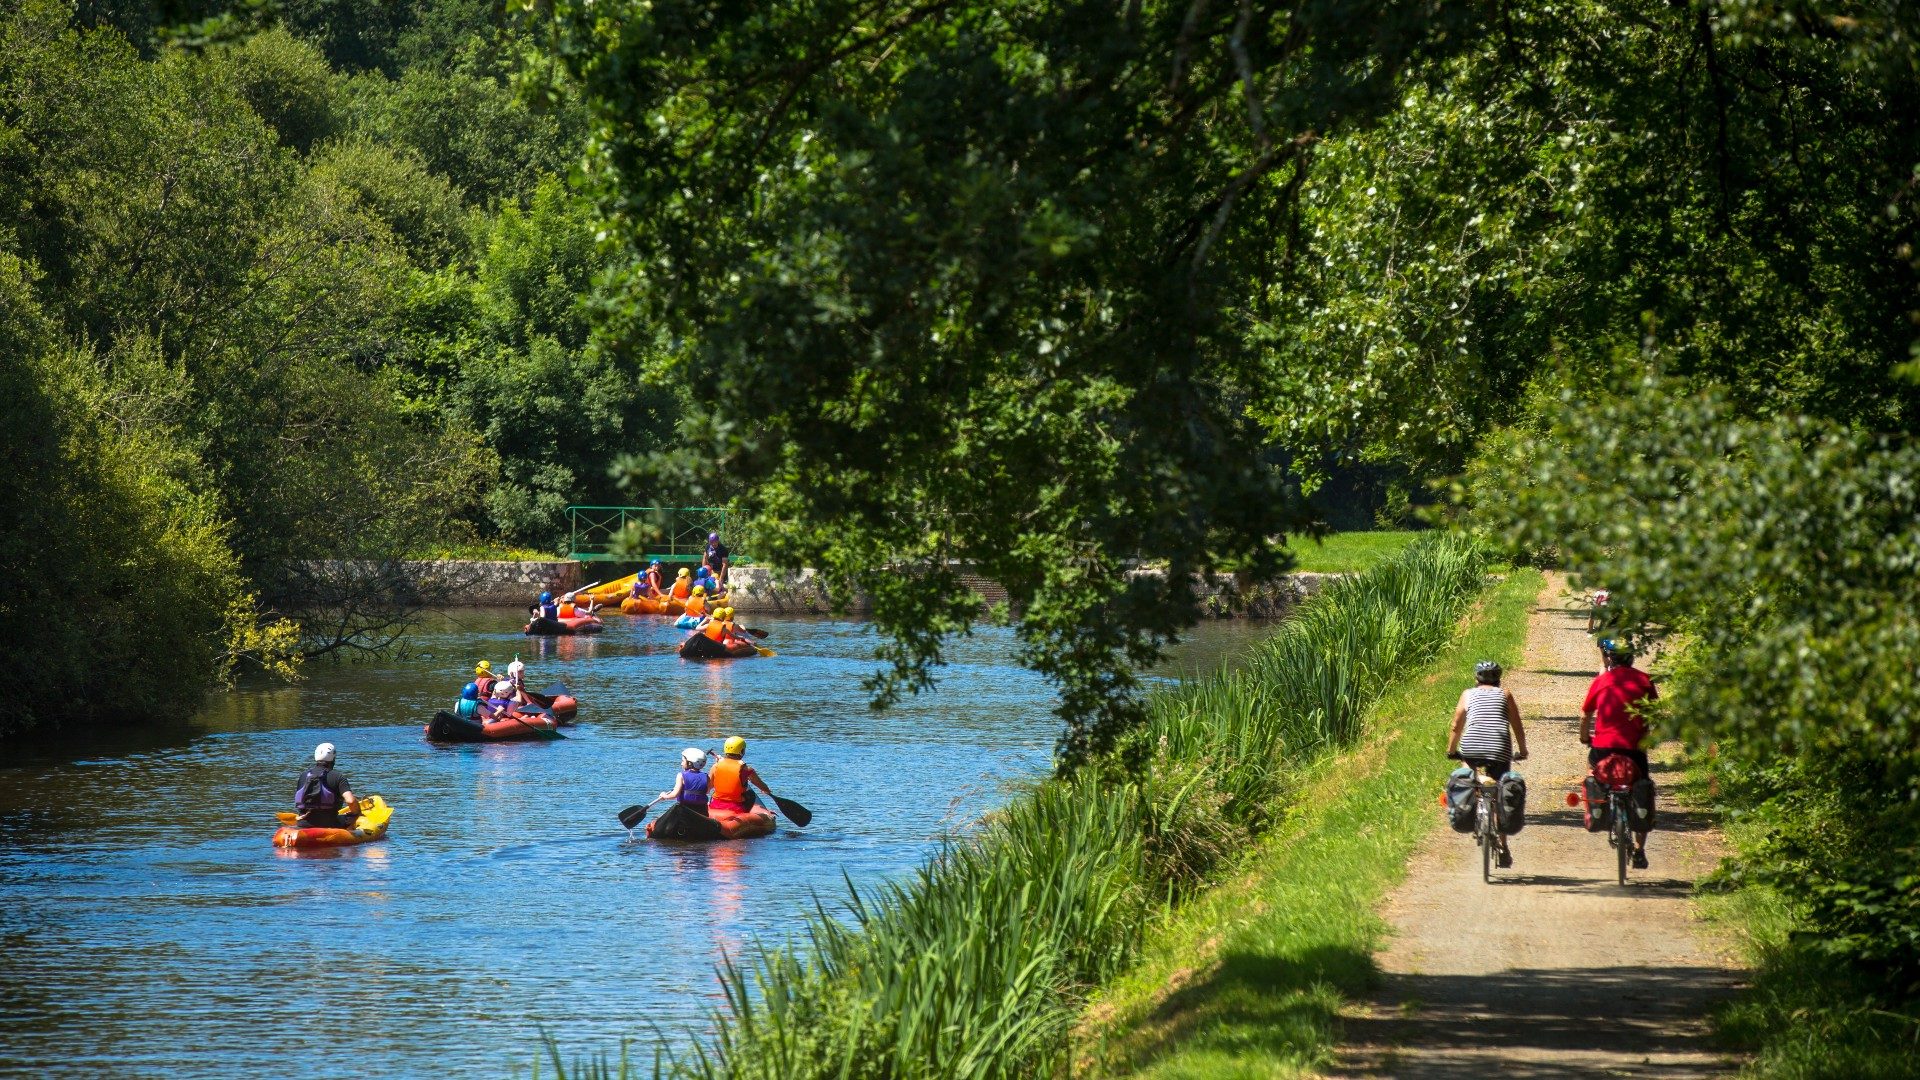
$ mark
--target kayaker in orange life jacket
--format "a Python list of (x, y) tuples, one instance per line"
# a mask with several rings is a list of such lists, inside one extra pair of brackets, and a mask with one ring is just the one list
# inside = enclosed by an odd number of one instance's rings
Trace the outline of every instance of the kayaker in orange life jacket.
[(690, 596), (692, 587), (692, 577), (690, 569), (682, 567), (679, 572), (671, 591), (672, 598), (685, 600)]
[(766, 783), (752, 767), (744, 763), (745, 739), (734, 735), (724, 742), (722, 759), (714, 764), (709, 775), (709, 797), (708, 806), (710, 810), (744, 813), (753, 807), (754, 797), (748, 786), (757, 787), (771, 798), (773, 793)]

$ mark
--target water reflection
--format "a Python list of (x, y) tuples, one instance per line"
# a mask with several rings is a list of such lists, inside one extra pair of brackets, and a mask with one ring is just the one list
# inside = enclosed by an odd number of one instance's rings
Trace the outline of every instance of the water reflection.
[[(871, 638), (861, 624), (829, 621), (775, 623), (777, 659), (683, 663), (671, 627), (614, 617), (598, 638), (526, 639), (511, 612), (457, 614), (416, 637), (407, 656), (375, 665), (313, 668), (297, 686), (261, 686), (214, 698), (189, 722), (18, 750), (0, 770), (0, 1071), (58, 1077), (378, 1075), (499, 1076), (530, 1064), (542, 1029), (573, 1050), (618, 1052), (619, 1039), (698, 1027), (719, 998), (716, 959), (793, 932), (810, 896), (841, 897), (843, 874), (864, 885), (911, 871), (933, 850), (944, 828), (971, 820), (1046, 766), (1056, 730), (1045, 685), (1010, 664), (1011, 637), (992, 629), (960, 644), (940, 692), (875, 715), (858, 687), (873, 667)], [(668, 786), (681, 747), (711, 748), (738, 732), (775, 788), (815, 810), (814, 825), (758, 840), (703, 846), (629, 842), (612, 815)], [(423, 741), (421, 724), (450, 701), (481, 656), (499, 668), (518, 652), (535, 686), (565, 680), (584, 704), (567, 741), (434, 748)], [(289, 852), (272, 847), (270, 833), (317, 741), (333, 741), (357, 792), (382, 795), (395, 807), (389, 840), (361, 847)], [(314, 966), (383, 1003), (364, 1023), (316, 1023), (303, 1018), (349, 1008), (353, 999), (312, 986)], [(1212, 653), (1246, 637), (1247, 626), (1213, 627)]]

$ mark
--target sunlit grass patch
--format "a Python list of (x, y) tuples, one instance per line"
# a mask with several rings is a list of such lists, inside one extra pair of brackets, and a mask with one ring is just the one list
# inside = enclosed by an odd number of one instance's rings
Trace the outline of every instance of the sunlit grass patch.
[(1303, 572), (1330, 573), (1363, 572), (1397, 557), (1421, 534), (1410, 530), (1376, 530), (1332, 533), (1320, 541), (1302, 537), (1291, 538), (1289, 545), (1297, 560), (1296, 569)]

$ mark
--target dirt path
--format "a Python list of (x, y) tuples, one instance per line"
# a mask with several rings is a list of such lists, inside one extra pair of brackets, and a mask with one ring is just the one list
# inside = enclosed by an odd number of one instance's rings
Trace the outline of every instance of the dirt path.
[[(1414, 855), (1406, 882), (1392, 894), (1383, 913), (1396, 932), (1379, 959), (1385, 983), (1370, 1005), (1346, 1019), (1347, 1038), (1335, 1076), (1422, 1078), (1557, 1077), (1687, 1077), (1721, 1075), (1735, 1067), (1711, 1045), (1708, 1012), (1740, 984), (1741, 973), (1694, 919), (1688, 898), (1695, 881), (1715, 865), (1719, 838), (1703, 815), (1678, 807), (1662, 792), (1659, 825), (1647, 844), (1651, 869), (1631, 872), (1628, 886), (1617, 886), (1612, 851), (1602, 835), (1587, 834), (1564, 798), (1586, 771), (1585, 748), (1577, 742), (1579, 706), (1599, 659), (1559, 575), (1550, 575), (1531, 619), (1523, 667), (1504, 680), (1519, 702), (1532, 756), (1520, 766), (1529, 783), (1528, 823), (1511, 842), (1515, 866), (1482, 884), (1477, 850), (1470, 839), (1441, 828)], [(1655, 781), (1671, 780), (1656, 761)]]

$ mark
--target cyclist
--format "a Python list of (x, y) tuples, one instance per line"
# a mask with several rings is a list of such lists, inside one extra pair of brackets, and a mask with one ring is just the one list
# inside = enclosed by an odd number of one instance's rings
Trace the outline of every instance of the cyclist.
[[(1658, 699), (1657, 689), (1645, 673), (1633, 667), (1634, 658), (1628, 646), (1611, 638), (1600, 642), (1605, 668), (1591, 683), (1583, 703), (1579, 737), (1581, 743), (1589, 746), (1589, 766), (1596, 765), (1608, 755), (1619, 754), (1633, 760), (1646, 784), (1646, 805), (1641, 808), (1651, 820), (1652, 794), (1647, 751), (1640, 747), (1647, 734), (1647, 725), (1639, 715), (1638, 702)], [(1649, 867), (1644, 847), (1649, 832), (1636, 828), (1632, 864), (1637, 870)]]
[(1587, 632), (1592, 633), (1601, 619), (1610, 600), (1609, 590), (1601, 589), (1590, 594), (1588, 598), (1589, 608)]
[[(1460, 759), (1470, 766), (1482, 769), (1496, 780), (1509, 771), (1513, 762), (1527, 759), (1526, 737), (1516, 701), (1511, 693), (1501, 687), (1502, 668), (1492, 660), (1481, 660), (1475, 667), (1475, 685), (1462, 692), (1454, 714), (1447, 752), (1448, 759)], [(1505, 869), (1513, 864), (1505, 835), (1499, 837), (1498, 866)]]

